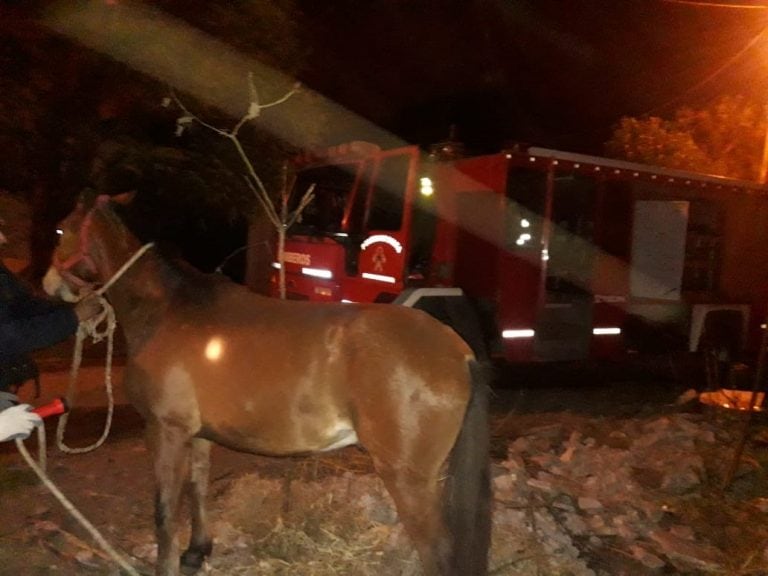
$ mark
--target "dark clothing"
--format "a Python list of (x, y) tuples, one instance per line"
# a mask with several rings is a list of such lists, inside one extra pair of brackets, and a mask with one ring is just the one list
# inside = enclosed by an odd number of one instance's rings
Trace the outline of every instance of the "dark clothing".
[(36, 369), (27, 354), (38, 349), (45, 348), (64, 340), (76, 332), (78, 325), (78, 319), (72, 307), (55, 303), (35, 296), (0, 262), (0, 390), (14, 384), (19, 384), (28, 379), (35, 377)]

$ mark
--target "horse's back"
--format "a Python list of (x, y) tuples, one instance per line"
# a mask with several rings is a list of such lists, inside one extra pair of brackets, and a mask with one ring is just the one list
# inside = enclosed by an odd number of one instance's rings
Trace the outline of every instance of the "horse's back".
[[(303, 452), (330, 449), (357, 441), (355, 430), (362, 427), (362, 439), (372, 427), (396, 430), (407, 419), (460, 418), (470, 393), (468, 364), (473, 352), (451, 329), (421, 311), (390, 305), (358, 305), (305, 303), (269, 299), (227, 282), (215, 282), (178, 302), (146, 352), (134, 360), (143, 365), (142, 374), (155, 382), (151, 409), (182, 407), (199, 433), (235, 448), (257, 452), (278, 453)], [(166, 392), (171, 396), (162, 402), (156, 397)], [(183, 405), (175, 398), (188, 398)]]

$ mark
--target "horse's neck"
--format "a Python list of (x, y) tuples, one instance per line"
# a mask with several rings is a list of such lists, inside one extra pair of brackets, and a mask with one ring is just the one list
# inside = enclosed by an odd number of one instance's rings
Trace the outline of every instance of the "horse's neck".
[[(115, 311), (116, 317), (121, 325), (130, 350), (140, 346), (144, 339), (163, 318), (174, 289), (171, 275), (167, 273), (168, 265), (162, 258), (150, 249), (131, 265), (107, 290), (107, 295)], [(110, 276), (104, 280), (109, 281), (122, 265), (118, 262), (109, 266)], [(127, 261), (133, 253), (129, 253), (123, 260)]]

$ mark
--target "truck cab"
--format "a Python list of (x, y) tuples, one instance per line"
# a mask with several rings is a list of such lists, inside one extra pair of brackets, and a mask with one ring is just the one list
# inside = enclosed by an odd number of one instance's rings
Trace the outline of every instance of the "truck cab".
[(412, 211), (404, 209), (414, 198), (417, 179), (418, 149), (413, 147), (384, 151), (373, 145), (357, 142), (331, 149), (321, 157), (311, 159), (298, 170), (293, 200), (314, 184), (314, 200), (305, 208), (296, 224), (289, 230), (283, 257), (286, 276), (287, 298), (318, 301), (373, 302), (390, 302), (404, 289), (411, 271), (407, 265), (413, 249), (409, 234)]

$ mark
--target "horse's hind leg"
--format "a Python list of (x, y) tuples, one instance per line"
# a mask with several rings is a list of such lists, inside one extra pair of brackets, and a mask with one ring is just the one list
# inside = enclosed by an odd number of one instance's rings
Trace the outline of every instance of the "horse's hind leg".
[(420, 556), (426, 576), (480, 576), (481, 571), (462, 574), (453, 567), (454, 553), (454, 539), (446, 521), (445, 488), (442, 478), (446, 464), (462, 427), (469, 395), (454, 382), (447, 380), (442, 389), (438, 386), (431, 389), (398, 387), (407, 393), (388, 404), (380, 401), (375, 404), (361, 403), (356, 425), (361, 444), (367, 448), (373, 459), (376, 469), (394, 500), (401, 520)]
[(377, 465), (378, 471), (394, 501), (400, 518), (418, 553), (423, 566), (425, 576), (444, 576), (450, 574), (449, 562), (451, 546), (442, 515), (441, 494), (442, 490), (436, 474), (424, 475), (405, 468), (396, 469), (385, 465)]
[(189, 436), (181, 430), (150, 423), (147, 428), (147, 443), (153, 455), (156, 481), (155, 520), (158, 554), (156, 569), (156, 576), (175, 576), (179, 575), (178, 516), (179, 502), (183, 485), (187, 475), (189, 460)]
[(193, 574), (200, 569), (206, 557), (210, 556), (212, 549), (212, 540), (208, 530), (208, 522), (206, 508), (206, 499), (209, 483), (210, 461), (210, 449), (211, 443), (207, 440), (196, 438), (191, 441), (191, 457), (189, 491), (192, 520), (190, 543), (188, 549), (181, 555), (181, 569), (184, 574)]

